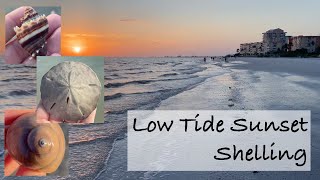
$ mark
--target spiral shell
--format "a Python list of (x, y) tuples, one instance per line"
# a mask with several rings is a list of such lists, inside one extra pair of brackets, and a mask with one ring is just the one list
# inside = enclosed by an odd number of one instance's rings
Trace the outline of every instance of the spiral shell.
[(15, 26), (14, 30), (16, 33), (16, 37), (21, 46), (31, 55), (34, 57), (38, 55), (46, 55), (46, 48), (45, 46), (46, 42), (46, 38), (48, 34), (49, 30), (49, 26), (48, 21), (45, 15), (38, 15), (38, 13), (31, 7), (26, 7), (24, 14), (24, 15), (21, 19), (21, 23), (23, 24), (19, 27)]
[(100, 97), (101, 91), (101, 84), (96, 74), (90, 67), (83, 63), (79, 62), (67, 61), (68, 62), (63, 62), (53, 67), (42, 77), (40, 90), (42, 103), (46, 111), (50, 114), (50, 118), (60, 121), (77, 122), (86, 118), (92, 113), (97, 106), (98, 101)]
[(50, 173), (55, 172), (60, 165), (64, 157), (65, 149), (65, 139), (64, 134), (59, 124), (55, 123), (40, 123), (36, 121), (36, 117), (35, 113), (30, 113), (24, 115), (20, 117), (11, 124), (6, 134), (6, 144), (9, 154), (17, 161), (22, 165), (26, 167), (34, 170), (38, 170), (46, 173)]

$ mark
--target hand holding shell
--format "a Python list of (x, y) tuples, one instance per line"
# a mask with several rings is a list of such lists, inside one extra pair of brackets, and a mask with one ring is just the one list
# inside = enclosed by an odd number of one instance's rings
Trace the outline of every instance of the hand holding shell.
[(38, 14), (32, 7), (27, 7), (25, 10), (24, 15), (21, 19), (22, 24), (19, 28), (17, 25), (14, 29), (15, 33), (16, 33), (15, 37), (18, 41), (21, 46), (34, 58), (38, 55), (45, 55), (47, 54), (46, 45), (46, 40), (49, 30), (49, 26), (48, 21), (45, 15), (38, 15)]
[(30, 169), (37, 170), (47, 173), (51, 173), (57, 170), (61, 163), (64, 157), (65, 151), (65, 139), (64, 134), (59, 124), (47, 122), (38, 123), (36, 119), (35, 113), (29, 113), (21, 116), (12, 123), (8, 129), (6, 135), (6, 147), (10, 155), (17, 161), (22, 165)]
[(101, 93), (101, 84), (96, 74), (90, 67), (83, 63), (79, 62), (67, 61), (68, 62), (63, 62), (53, 67), (42, 77), (40, 90), (41, 92), (41, 98), (42, 104), (47, 113), (49, 114), (50, 118), (59, 121), (73, 122), (74, 123), (85, 119), (96, 109), (98, 101), (100, 97)]

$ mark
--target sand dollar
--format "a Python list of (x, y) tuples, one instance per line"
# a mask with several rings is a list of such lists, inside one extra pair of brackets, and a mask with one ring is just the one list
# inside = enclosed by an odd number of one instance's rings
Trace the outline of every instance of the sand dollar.
[(42, 78), (40, 90), (41, 94), (42, 103), (45, 109), (50, 115), (50, 119), (54, 119), (60, 121), (73, 122), (77, 122), (86, 118), (90, 115), (97, 106), (98, 101), (100, 97), (101, 91), (101, 84), (95, 72), (88, 66), (81, 62), (77, 62), (67, 61), (68, 62), (63, 62), (51, 68)]

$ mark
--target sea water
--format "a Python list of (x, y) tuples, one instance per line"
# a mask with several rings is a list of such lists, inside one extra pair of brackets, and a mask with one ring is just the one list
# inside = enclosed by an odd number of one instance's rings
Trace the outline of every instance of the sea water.
[[(230, 59), (228, 64), (221, 59), (209, 60), (204, 63), (202, 58), (106, 58), (104, 68), (105, 72), (104, 115), (105, 124), (74, 125), (69, 128), (69, 176), (56, 179), (143, 179), (222, 179), (266, 179), (272, 176), (280, 178), (298, 177), (312, 179), (317, 179), (317, 171), (320, 167), (320, 144), (317, 140), (320, 136), (318, 129), (320, 128), (320, 109), (318, 103), (320, 99), (320, 59), (252, 58), (244, 58)], [(310, 109), (312, 113), (312, 172), (306, 172), (161, 172), (127, 172), (127, 163), (126, 114), (127, 110), (137, 110), (135, 109), (153, 110), (151, 109), (184, 110), (197, 109), (201, 110), (254, 109), (264, 109), (268, 110), (275, 109)], [(0, 109), (2, 113), (6, 109), (23, 109), (36, 107), (36, 66), (12, 65), (4, 65), (3, 60), (0, 65), (1, 73), (0, 77), (1, 95)], [(3, 148), (3, 136), (1, 136), (0, 143)], [(53, 179), (51, 176), (45, 179)], [(3, 150), (1, 154), (3, 160)]]

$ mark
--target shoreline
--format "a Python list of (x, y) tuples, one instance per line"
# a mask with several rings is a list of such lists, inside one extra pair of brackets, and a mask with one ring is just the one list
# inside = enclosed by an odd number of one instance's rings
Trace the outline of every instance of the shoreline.
[[(161, 70), (165, 67), (173, 67), (178, 73), (192, 72), (183, 68), (193, 69), (197, 66), (206, 67), (204, 71), (196, 72), (191, 75), (196, 75), (206, 79), (196, 84), (188, 83), (179, 91), (171, 89), (174, 93), (167, 93), (168, 97), (158, 99), (158, 94), (136, 109), (195, 109), (226, 109), (312, 109), (312, 118), (313, 128), (320, 126), (318, 113), (320, 109), (317, 105), (320, 100), (320, 86), (319, 73), (320, 63), (319, 59), (285, 58), (281, 61), (277, 58), (268, 58), (267, 62), (254, 57), (240, 57), (225, 63), (222, 59), (213, 61), (201, 62), (196, 58), (186, 61), (182, 58), (169, 60), (168, 63), (159, 63), (155, 66), (152, 61), (148, 62), (152, 66), (145, 66), (146, 70), (158, 71), (152, 67), (156, 66)], [(127, 172), (125, 137), (127, 124), (126, 114), (104, 114), (105, 124), (96, 124), (92, 126), (74, 126), (70, 128), (70, 146), (69, 153), (73, 158), (69, 158), (69, 176), (57, 178), (62, 179), (92, 178), (101, 179), (108, 177), (124, 177), (148, 178), (165, 177), (171, 179), (184, 179), (188, 177), (225, 178), (229, 179), (236, 178), (265, 178), (273, 173), (278, 176), (289, 178), (293, 176), (314, 178), (314, 167), (320, 167), (320, 164), (312, 164), (313, 168), (311, 172), (294, 173), (272, 172), (153, 172)], [(154, 87), (168, 82), (160, 80), (163, 78), (170, 78), (160, 76), (168, 73), (167, 71), (157, 75), (160, 79), (143, 84), (129, 84), (122, 87)], [(319, 143), (313, 141), (312, 147), (313, 153), (311, 158), (320, 159)], [(117, 102), (119, 106), (126, 106), (129, 102), (124, 98)], [(19, 96), (23, 101), (32, 99), (33, 95)], [(320, 134), (312, 130), (312, 139), (320, 138)], [(147, 91), (152, 89), (138, 89), (143, 91), (140, 95), (146, 98)], [(180, 81), (172, 80), (173, 87), (177, 88)], [(130, 94), (139, 95), (129, 91), (124, 97)], [(44, 179), (56, 179), (56, 177), (48, 177)], [(136, 104), (139, 99), (134, 99), (133, 103)], [(169, 82), (164, 87), (172, 86)], [(1, 75), (6, 78), (10, 75)], [(160, 102), (155, 104), (154, 99)], [(131, 73), (128, 77), (134, 77)], [(178, 75), (172, 75), (175, 79)], [(106, 100), (106, 104), (112, 101)], [(193, 81), (188, 78), (187, 82)], [(181, 72), (177, 71), (179, 67)], [(182, 64), (177, 63), (179, 60)], [(10, 101), (6, 103), (14, 103)]]
[(319, 57), (266, 57), (252, 56), (238, 56), (235, 58), (274, 58), (278, 59), (282, 58), (297, 59), (320, 59), (320, 55)]

